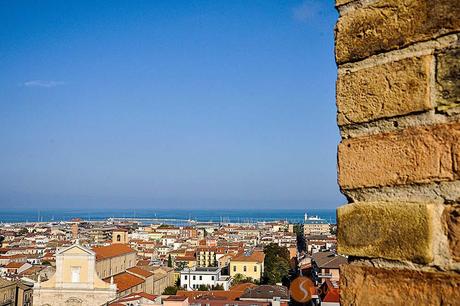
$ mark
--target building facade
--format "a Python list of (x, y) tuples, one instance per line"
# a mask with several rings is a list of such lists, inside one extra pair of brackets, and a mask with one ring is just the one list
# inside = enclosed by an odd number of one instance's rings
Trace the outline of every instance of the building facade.
[(100, 279), (96, 272), (95, 265), (96, 257), (94, 252), (77, 244), (75, 244), (60, 250), (56, 254), (56, 272), (48, 281), (42, 282), (38, 281), (34, 286), (34, 290), (33, 295), (34, 305), (41, 306), (97, 306), (102, 305), (116, 298), (116, 286), (105, 282)]
[(230, 271), (230, 275), (232, 278), (239, 274), (243, 275), (246, 277), (251, 278), (255, 280), (260, 281), (264, 270), (264, 258), (265, 256), (263, 252), (257, 251), (250, 254), (241, 254), (234, 257), (230, 260), (230, 265), (229, 267)]
[(125, 271), (130, 268), (134, 267), (136, 265), (137, 257), (136, 251), (127, 245), (125, 244), (114, 244), (106, 246), (92, 248), (96, 255), (96, 269), (98, 276), (102, 279), (116, 275)]
[(330, 233), (330, 225), (326, 220), (316, 217), (309, 217), (305, 216), (304, 225), (303, 223), (304, 234), (305, 236), (314, 235), (329, 235)]
[(11, 281), (10, 281), (0, 278), (0, 305), (3, 306), (15, 306), (16, 304), (16, 283)]
[(206, 268), (202, 267), (196, 267), (194, 268), (186, 268), (180, 272), (180, 276), (181, 286), (185, 289), (190, 291), (193, 290), (198, 290), (200, 286), (205, 286), (209, 288), (213, 288), (217, 285), (221, 285), (224, 290), (228, 290), (230, 286), (230, 276), (221, 276), (221, 269), (217, 267), (210, 267)]

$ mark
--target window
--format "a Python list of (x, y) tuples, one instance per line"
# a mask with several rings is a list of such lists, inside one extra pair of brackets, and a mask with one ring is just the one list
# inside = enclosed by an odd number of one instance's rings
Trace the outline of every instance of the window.
[(254, 272), (257, 272), (257, 266), (254, 266)]
[(215, 278), (213, 275), (211, 278), (214, 282)]
[(80, 282), (80, 267), (72, 266), (71, 269), (71, 279), (72, 283), (76, 283)]
[(193, 280), (196, 280), (196, 276), (193, 276)]
[(233, 266), (233, 271), (236, 272), (236, 266)]
[(246, 272), (247, 271), (247, 267), (245, 266), (243, 266), (243, 271)]
[(189, 276), (185, 275), (184, 278), (186, 280), (189, 278), (187, 277)]
[(202, 276), (199, 276), (199, 280), (202, 280)]
[(117, 241), (120, 242), (121, 240), (121, 236), (119, 233), (117, 236)]

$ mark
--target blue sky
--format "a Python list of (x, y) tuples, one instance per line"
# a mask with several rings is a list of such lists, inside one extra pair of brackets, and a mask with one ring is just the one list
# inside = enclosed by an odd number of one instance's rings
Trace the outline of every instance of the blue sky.
[(335, 121), (335, 87), (336, 69), (333, 53), (333, 29), (337, 15), (332, 1), (319, 0), (315, 1), (170, 1), (4, 1), (0, 2), (0, 180), (0, 208), (188, 208), (332, 208), (344, 203), (336, 182), (336, 146), (340, 138)]

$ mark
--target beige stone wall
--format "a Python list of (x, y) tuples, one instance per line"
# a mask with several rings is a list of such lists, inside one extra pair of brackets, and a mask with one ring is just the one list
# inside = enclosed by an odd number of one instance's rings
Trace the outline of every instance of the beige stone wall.
[(16, 284), (13, 282), (5, 281), (2, 279), (0, 279), (0, 305), (11, 305), (11, 306), (15, 305), (16, 301)]
[(341, 305), (363, 305), (392, 304), (423, 305), (458, 304), (460, 300), (460, 15), (460, 1), (447, 0), (335, 0), (340, 15), (336, 27), (336, 60), (338, 65), (337, 92), (337, 119), (342, 139), (338, 149), (338, 182), (349, 203), (338, 209), (338, 253), (349, 255), (350, 265), (341, 268)]
[(126, 296), (133, 293), (145, 292), (148, 293), (146, 290), (145, 286), (145, 282), (127, 289), (123, 291), (119, 291), (117, 294), (117, 296), (118, 298)]
[(174, 286), (175, 282), (177, 278), (174, 273), (174, 269), (168, 269), (167, 271), (162, 268), (160, 268), (154, 271), (153, 282), (153, 294), (157, 295), (161, 295), (164, 291), (166, 287), (170, 286)]
[(97, 306), (106, 305), (107, 302), (114, 300), (116, 296), (115, 292), (101, 291), (95, 290), (77, 291), (69, 289), (67, 290), (59, 290), (58, 294), (55, 290), (49, 289), (41, 289), (38, 293), (34, 293), (33, 301), (33, 305), (40, 306), (67, 306), (71, 305), (86, 306)]
[(112, 276), (126, 271), (126, 270), (135, 266), (137, 262), (137, 256), (135, 252), (127, 254), (104, 259), (97, 260), (96, 265), (96, 270), (99, 277), (103, 279)]

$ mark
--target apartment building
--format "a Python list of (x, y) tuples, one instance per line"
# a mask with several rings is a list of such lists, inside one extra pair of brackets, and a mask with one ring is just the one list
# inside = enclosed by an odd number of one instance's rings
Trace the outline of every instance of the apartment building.
[(264, 262), (265, 254), (260, 251), (255, 251), (251, 253), (244, 253), (234, 256), (230, 261), (230, 266), (229, 268), (230, 272), (230, 276), (233, 278), (235, 275), (240, 274), (244, 275), (245, 277), (249, 277), (255, 280), (260, 281), (263, 273), (264, 267)]
[(193, 290), (197, 290), (201, 286), (205, 286), (209, 288), (215, 287), (217, 285), (223, 286), (224, 290), (228, 290), (230, 288), (231, 282), (230, 284), (231, 278), (228, 276), (221, 276), (221, 269), (217, 267), (195, 267), (193, 268), (187, 268), (183, 269), (180, 273), (181, 286), (185, 289), (190, 291)]

